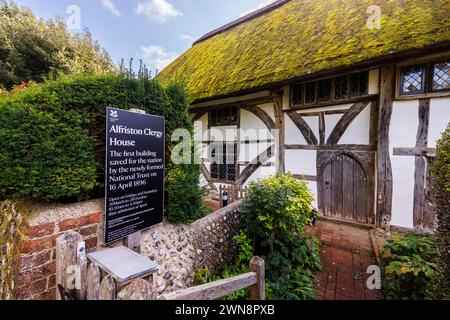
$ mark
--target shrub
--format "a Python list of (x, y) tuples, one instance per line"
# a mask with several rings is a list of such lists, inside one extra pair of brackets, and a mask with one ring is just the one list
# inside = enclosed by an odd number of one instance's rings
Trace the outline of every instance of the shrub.
[(430, 280), (435, 276), (437, 268), (436, 264), (436, 260), (438, 252), (432, 236), (410, 233), (408, 234), (396, 236), (385, 245), (382, 254), (382, 263), (384, 275), (383, 280), (383, 287), (386, 299), (391, 300), (421, 300), (429, 298), (428, 287)]
[(438, 222), (438, 226), (436, 234), (436, 239), (439, 250), (438, 266), (439, 271), (434, 282), (434, 294), (436, 299), (445, 299), (450, 300), (450, 211), (450, 123), (438, 144), (436, 157), (432, 166), (432, 171), (434, 183), (433, 191), (435, 199), (435, 209)]
[[(240, 275), (249, 272), (249, 265), (250, 261), (253, 257), (253, 248), (250, 240), (245, 233), (241, 230), (239, 234), (232, 239), (239, 248), (239, 253), (234, 264), (224, 266), (218, 274), (212, 274), (208, 268), (204, 267), (197, 270), (194, 275), (195, 283), (199, 285), (224, 279)], [(244, 288), (222, 298), (222, 300), (249, 300), (249, 288)]]
[[(284, 174), (276, 177), (267, 178), (251, 184), (248, 189), (247, 197), (240, 210), (246, 223), (246, 233), (253, 241), (256, 255), (263, 257), (266, 263), (266, 274), (275, 299), (310, 299), (314, 297), (313, 280), (316, 271), (320, 270), (321, 266), (318, 247), (318, 240), (308, 234), (305, 230), (305, 226), (312, 224), (318, 214), (312, 206), (313, 197), (308, 189), (306, 182), (297, 180), (290, 174)], [(293, 295), (287, 295), (288, 290)]]
[[(186, 128), (192, 132), (192, 124), (187, 111), (188, 107), (184, 90), (181, 86), (176, 84), (163, 88), (157, 81), (145, 79), (136, 80), (118, 76), (92, 76), (64, 77), (9, 94), (0, 99), (0, 167), (0, 199), (23, 197), (46, 201), (77, 201), (103, 196), (104, 183), (105, 143), (105, 113), (108, 105), (126, 109), (136, 108), (144, 110), (149, 114), (164, 116), (167, 120), (166, 137), (166, 159), (167, 167), (166, 176), (170, 177), (170, 181), (167, 185), (167, 196), (168, 214), (177, 212), (175, 220), (184, 222), (197, 216), (203, 210), (200, 197), (202, 192), (197, 188), (200, 170), (198, 165), (186, 166), (175, 166), (170, 163), (170, 153), (173, 147), (170, 137), (175, 128)], [(181, 198), (179, 191), (185, 189), (186, 195)], [(183, 207), (183, 214), (179, 213)]]

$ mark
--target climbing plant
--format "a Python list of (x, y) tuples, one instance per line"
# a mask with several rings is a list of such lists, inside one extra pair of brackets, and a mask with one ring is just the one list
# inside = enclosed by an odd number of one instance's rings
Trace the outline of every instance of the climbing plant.
[(14, 296), (14, 291), (15, 265), (17, 261), (16, 257), (19, 249), (19, 243), (23, 236), (21, 229), (23, 225), (24, 219), (23, 215), (19, 211), (15, 203), (11, 201), (0, 202), (0, 300), (11, 300)]

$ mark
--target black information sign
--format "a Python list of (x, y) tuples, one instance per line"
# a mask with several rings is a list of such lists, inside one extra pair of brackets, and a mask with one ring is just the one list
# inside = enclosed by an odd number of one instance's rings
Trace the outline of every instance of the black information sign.
[(136, 113), (108, 107), (107, 111), (106, 158), (106, 190), (105, 243), (109, 243), (126, 237), (136, 232), (144, 230), (163, 221), (164, 193), (165, 118)]

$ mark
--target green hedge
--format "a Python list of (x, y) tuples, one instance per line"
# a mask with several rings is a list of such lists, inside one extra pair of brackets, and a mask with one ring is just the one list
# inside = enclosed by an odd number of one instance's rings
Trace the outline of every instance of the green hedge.
[(436, 157), (433, 163), (432, 169), (434, 184), (433, 191), (435, 199), (435, 205), (438, 222), (438, 227), (436, 235), (437, 243), (439, 250), (438, 266), (439, 270), (438, 275), (434, 282), (433, 288), (434, 294), (436, 299), (445, 299), (450, 300), (450, 212), (450, 123), (438, 144)]
[[(167, 175), (172, 177), (167, 185), (167, 203), (169, 216), (175, 216), (177, 221), (189, 221), (203, 210), (200, 199), (201, 191), (194, 181), (198, 181), (200, 170), (198, 165), (181, 166), (171, 164), (170, 153), (173, 147), (170, 137), (175, 128), (186, 128), (192, 132), (193, 128), (188, 112), (188, 105), (183, 87), (176, 84), (163, 88), (156, 80), (136, 80), (112, 75), (106, 76), (64, 77), (9, 94), (0, 98), (0, 166), (0, 199), (23, 197), (44, 201), (79, 201), (103, 196), (105, 152), (105, 113), (108, 105), (124, 109), (136, 108), (144, 110), (149, 114), (165, 116), (167, 121), (166, 148)], [(182, 188), (192, 191), (181, 197), (177, 194)], [(181, 170), (183, 174), (171, 174)]]

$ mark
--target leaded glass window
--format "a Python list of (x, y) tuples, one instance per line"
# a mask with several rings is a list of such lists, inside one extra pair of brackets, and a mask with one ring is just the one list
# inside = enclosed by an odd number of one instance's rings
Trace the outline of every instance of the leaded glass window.
[(316, 99), (316, 83), (314, 82), (310, 82), (305, 84), (305, 104), (315, 103)]
[(368, 83), (369, 73), (367, 72), (362, 72), (360, 73), (352, 74), (350, 77), (350, 96), (352, 97), (356, 97), (366, 95), (368, 94)]
[(235, 107), (229, 107), (225, 108), (222, 108), (214, 109), (210, 111), (210, 117), (209, 121), (211, 126), (219, 126), (236, 125), (237, 123), (237, 108)]
[(318, 89), (317, 102), (322, 102), (331, 101), (332, 80), (333, 79), (324, 79), (326, 80), (322, 80), (318, 81)]
[(229, 181), (236, 181), (236, 172), (237, 150), (237, 143), (216, 143), (211, 145), (211, 178), (220, 180)]
[(291, 101), (293, 106), (309, 105), (337, 101), (368, 95), (369, 83), (369, 71), (363, 71), (365, 72), (356, 73), (349, 76), (342, 76), (302, 83), (292, 85), (291, 90), (292, 90)]
[(420, 93), (424, 93), (425, 87), (425, 83), (424, 79), (425, 73), (425, 66), (414, 66), (412, 67), (401, 68), (400, 81), (400, 93), (403, 95), (416, 94)]
[(450, 90), (450, 62), (444, 62), (440, 63), (436, 63), (433, 68), (433, 75), (432, 90), (435, 91)]
[(349, 99), (348, 98), (348, 76), (343, 76), (335, 79), (335, 95), (334, 99), (337, 100)]

